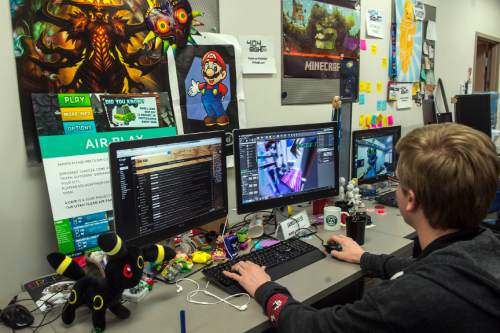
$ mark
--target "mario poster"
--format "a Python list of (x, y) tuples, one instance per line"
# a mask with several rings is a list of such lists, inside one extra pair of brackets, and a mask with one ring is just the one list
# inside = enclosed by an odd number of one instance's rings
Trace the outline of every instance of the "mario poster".
[(184, 133), (190, 133), (219, 130), (231, 131), (239, 126), (236, 71), (235, 64), (235, 51), (233, 45), (202, 45), (192, 46), (188, 45), (183, 49), (178, 51), (176, 57), (176, 65), (179, 88), (182, 119)]

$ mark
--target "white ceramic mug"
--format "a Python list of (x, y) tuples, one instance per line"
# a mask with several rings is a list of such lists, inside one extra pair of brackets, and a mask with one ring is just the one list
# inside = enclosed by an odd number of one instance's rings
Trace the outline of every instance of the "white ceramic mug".
[(340, 221), (341, 223), (341, 209), (340, 207), (332, 206), (325, 206), (324, 209), (324, 230), (335, 231), (340, 230), (341, 226)]

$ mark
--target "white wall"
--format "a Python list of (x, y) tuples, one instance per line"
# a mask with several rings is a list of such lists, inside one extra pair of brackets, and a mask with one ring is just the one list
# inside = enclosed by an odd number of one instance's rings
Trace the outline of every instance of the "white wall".
[[(3, 60), (0, 64), (0, 97), (2, 113), (0, 124), (0, 151), (3, 157), (0, 175), (0, 268), (0, 307), (18, 292), (20, 283), (50, 271), (44, 256), (55, 248), (55, 239), (43, 170), (40, 166), (29, 167), (26, 160), (18, 98), (15, 65), (12, 46), (8, 1), (0, 1), (0, 43), (3, 47)], [(437, 75), (444, 79), (448, 96), (458, 93), (458, 84), (465, 80), (466, 69), (473, 64), (475, 30), (500, 38), (500, 0), (427, 0), (428, 4), (437, 5), (438, 37), (436, 68)], [(263, 126), (328, 121), (331, 110), (330, 105), (292, 106), (282, 107), (280, 103), (280, 78), (279, 74), (272, 76), (259, 76), (245, 77), (245, 86), (248, 126)], [(280, 0), (220, 0), (222, 32), (233, 34), (263, 34), (272, 35), (276, 44), (276, 55), (279, 60), (280, 38)], [(381, 58), (388, 55), (389, 41), (386, 37), (383, 41), (377, 40), (378, 54), (375, 58), (364, 51), (361, 56), (361, 81), (372, 81), (373, 90), (376, 81), (387, 82), (387, 75), (380, 65)], [(394, 113), (397, 123), (402, 125), (404, 130), (422, 125), (421, 114), (416, 107), (408, 111), (386, 111)], [(357, 128), (357, 120), (360, 114), (375, 111), (376, 101), (386, 95), (385, 88), (382, 94), (374, 93), (367, 95), (366, 106), (354, 106), (354, 123)], [(367, 8), (365, 4), (384, 10), (389, 17), (391, 0), (363, 0), (363, 14)], [(230, 170), (229, 179), (230, 207), (234, 207), (234, 171)], [(385, 30), (389, 33), (389, 19)]]
[[(467, 71), (469, 67), (474, 68), (475, 41), (476, 31), (500, 39), (500, 0), (438, 0), (437, 23), (438, 21), (438, 38), (436, 50), (436, 78), (442, 77), (444, 85), (449, 102), (452, 96), (459, 94), (459, 87), (467, 80)], [(449, 103), (451, 110), (453, 110), (453, 105)]]

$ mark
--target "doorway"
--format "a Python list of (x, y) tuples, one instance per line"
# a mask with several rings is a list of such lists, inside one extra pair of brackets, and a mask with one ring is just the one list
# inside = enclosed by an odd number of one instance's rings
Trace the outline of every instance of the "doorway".
[(476, 33), (476, 44), (474, 64), (474, 83), (473, 81), (474, 91), (479, 92), (498, 91), (499, 86), (500, 62), (500, 39), (479, 33)]

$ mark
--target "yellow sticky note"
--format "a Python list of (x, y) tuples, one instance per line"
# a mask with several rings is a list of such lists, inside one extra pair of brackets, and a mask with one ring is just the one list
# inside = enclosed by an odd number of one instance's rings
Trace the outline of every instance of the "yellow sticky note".
[(360, 115), (359, 120), (359, 125), (362, 129), (365, 123), (365, 115)]
[(359, 92), (366, 92), (366, 82), (362, 81), (360, 81), (359, 86)]
[(378, 92), (382, 92), (383, 86), (382, 81), (381, 83), (380, 81), (376, 83), (376, 91)]
[(376, 55), (377, 53), (377, 44), (372, 44), (370, 48), (371, 52), (372, 55)]
[(384, 57), (381, 62), (382, 66), (383, 69), (387, 69), (388, 67), (388, 58)]
[(413, 83), (412, 90), (412, 96), (415, 96), (417, 93), (419, 89), (419, 83)]
[(384, 115), (382, 121), (382, 126), (384, 127), (388, 127), (388, 117)]
[(371, 82), (366, 82), (365, 85), (365, 90), (367, 93), (371, 93), (372, 89), (371, 84)]

